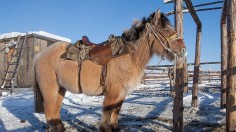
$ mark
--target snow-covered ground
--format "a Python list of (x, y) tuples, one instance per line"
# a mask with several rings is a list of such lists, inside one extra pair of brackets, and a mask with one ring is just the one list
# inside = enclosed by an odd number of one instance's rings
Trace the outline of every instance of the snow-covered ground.
[[(167, 91), (157, 91), (164, 87), (168, 87), (169, 86), (163, 83), (159, 84), (155, 84), (151, 83), (151, 84), (140, 85), (138, 89), (129, 95), (123, 105), (120, 113), (119, 124), (122, 132), (132, 132), (143, 131), (147, 132), (151, 131), (172, 131), (172, 119), (173, 99)], [(32, 89), (16, 89), (12, 96), (4, 96), (0, 97), (0, 132), (9, 131), (22, 131), (26, 132), (33, 131), (45, 131), (45, 127), (46, 127), (44, 114), (40, 114), (34, 113), (34, 101)], [(220, 107), (220, 94), (219, 90), (211, 89), (204, 89), (208, 85), (220, 85), (219, 82), (205, 82), (199, 86), (203, 89), (199, 93), (199, 105), (198, 109), (191, 108), (191, 91), (184, 95), (184, 131), (225, 131), (225, 109), (221, 110)], [(68, 92), (64, 100), (61, 112), (62, 120), (66, 127), (67, 131), (97, 131), (101, 115), (101, 111), (103, 99), (103, 96), (88, 96), (81, 94), (73, 94)]]

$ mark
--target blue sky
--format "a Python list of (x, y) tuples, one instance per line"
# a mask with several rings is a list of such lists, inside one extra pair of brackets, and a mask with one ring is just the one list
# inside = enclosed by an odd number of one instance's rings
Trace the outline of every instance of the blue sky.
[[(134, 19), (140, 19), (143, 17), (147, 17), (153, 12), (160, 8), (162, 12), (167, 12), (173, 9), (173, 4), (163, 4), (163, 0), (96, 0), (98, 1), (92, 0), (1, 0), (0, 4), (1, 4), (0, 12), (1, 16), (0, 25), (0, 34), (10, 32), (44, 31), (69, 38), (74, 42), (79, 39), (84, 35), (86, 35), (93, 41), (98, 43), (107, 39), (110, 34), (121, 35), (124, 29), (129, 29)], [(221, 10), (213, 10), (215, 11), (202, 12), (198, 12), (199, 17), (203, 24), (201, 50), (201, 62), (212, 61), (220, 61), (220, 22)], [(184, 39), (186, 43), (188, 52), (188, 62), (194, 62), (196, 34), (196, 26), (190, 14), (184, 14)], [(215, 0), (193, 0), (194, 4), (217, 1)], [(153, 58), (151, 64), (157, 64), (160, 58)], [(171, 21), (172, 25), (174, 25), (173, 15), (168, 17)], [(215, 5), (221, 7), (223, 3)]]

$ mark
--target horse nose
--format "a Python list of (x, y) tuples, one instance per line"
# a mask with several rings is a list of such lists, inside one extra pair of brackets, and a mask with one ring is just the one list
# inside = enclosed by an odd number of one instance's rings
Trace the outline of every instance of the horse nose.
[(180, 63), (184, 63), (187, 56), (187, 51), (185, 50), (181, 50), (181, 52), (178, 56), (179, 60)]
[(187, 57), (188, 53), (189, 52), (185, 51), (184, 56), (185, 57)]

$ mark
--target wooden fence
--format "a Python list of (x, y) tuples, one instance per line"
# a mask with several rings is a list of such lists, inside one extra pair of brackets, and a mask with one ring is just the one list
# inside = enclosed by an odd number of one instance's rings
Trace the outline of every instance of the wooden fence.
[[(173, 75), (173, 65), (160, 65), (158, 66), (148, 66), (146, 67), (144, 76), (141, 83), (144, 84), (167, 84), (168, 87), (172, 85)], [(199, 73), (199, 84), (208, 83), (215, 81), (219, 82), (219, 85), (209, 86), (206, 85), (206, 87), (217, 88), (220, 90), (221, 72), (220, 70), (210, 70), (212, 69), (205, 70), (201, 70), (200, 68)], [(188, 70), (188, 76), (187, 74), (188, 82), (187, 81), (189, 90), (192, 90), (193, 80), (193, 75), (194, 71), (192, 70)], [(200, 63), (200, 65), (210, 65), (214, 64), (218, 65), (222, 64), (219, 62), (203, 62), (205, 63)], [(193, 65), (193, 63), (189, 63), (188, 66), (188, 67)], [(169, 90), (168, 88), (167, 90)]]

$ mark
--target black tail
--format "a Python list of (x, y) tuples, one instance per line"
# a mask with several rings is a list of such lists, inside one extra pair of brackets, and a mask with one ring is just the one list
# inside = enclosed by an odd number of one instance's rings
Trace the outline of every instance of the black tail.
[[(34, 82), (34, 92), (35, 106), (35, 112), (40, 113), (40, 112), (44, 112), (43, 99), (42, 95), (38, 86), (36, 75), (35, 75), (34, 80), (35, 84)], [(36, 72), (34, 73), (36, 74)]]

